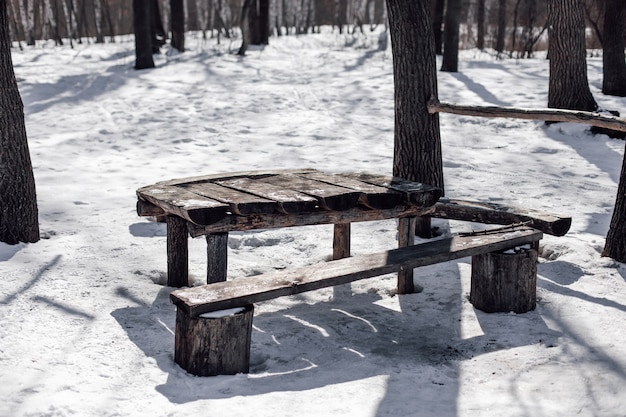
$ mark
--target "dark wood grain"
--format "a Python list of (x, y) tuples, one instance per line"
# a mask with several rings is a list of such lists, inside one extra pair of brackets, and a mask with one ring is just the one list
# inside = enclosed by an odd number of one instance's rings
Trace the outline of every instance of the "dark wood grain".
[(361, 192), (347, 188), (293, 174), (278, 175), (266, 177), (259, 180), (266, 183), (296, 191), (313, 197), (317, 199), (321, 207), (327, 210), (337, 211), (341, 211), (353, 208), (357, 205)]
[(180, 217), (199, 225), (208, 225), (224, 218), (230, 208), (229, 205), (212, 199), (195, 194), (178, 187), (162, 185), (154, 185), (141, 188), (137, 191), (138, 198), (161, 208), (166, 212)]
[(236, 189), (225, 187), (215, 183), (207, 182), (197, 182), (189, 184), (182, 184), (177, 187), (179, 187), (196, 194), (216, 200), (229, 205), (232, 213), (239, 215), (243, 215), (267, 213), (272, 213), (280, 209), (278, 202), (260, 197), (256, 195), (236, 190)]
[(280, 186), (274, 185), (261, 181), (249, 178), (238, 178), (232, 179), (215, 181), (217, 184), (274, 201), (278, 204), (279, 210), (284, 213), (297, 213), (314, 211), (317, 207), (317, 199), (308, 195)]
[(360, 192), (359, 203), (367, 207), (374, 209), (390, 209), (401, 203), (402, 199), (402, 194), (392, 189), (375, 185), (358, 180), (342, 174), (330, 174), (316, 171), (311, 173), (297, 174), (296, 175), (340, 186)]

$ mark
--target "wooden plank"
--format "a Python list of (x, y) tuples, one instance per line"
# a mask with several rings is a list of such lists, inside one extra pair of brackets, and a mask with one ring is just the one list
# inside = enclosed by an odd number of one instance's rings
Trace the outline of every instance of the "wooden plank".
[(229, 281), (174, 291), (170, 296), (172, 302), (193, 317), (212, 311), (244, 306), (282, 296), (291, 295), (399, 271), (494, 251), (503, 250), (537, 241), (542, 238), (542, 233), (529, 227), (511, 227), (494, 232), (477, 235), (457, 236), (379, 253), (356, 256), (285, 271), (275, 271), (263, 275), (241, 278)]
[(318, 202), (316, 198), (295, 191), (278, 186), (248, 178), (238, 178), (236, 179), (220, 180), (216, 182), (217, 184), (237, 190), (256, 195), (277, 202), (280, 211), (284, 213), (298, 213), (314, 211), (317, 207)]
[(352, 174), (344, 174), (349, 177), (357, 179), (364, 182), (379, 186), (390, 188), (403, 193), (403, 201), (407, 203), (419, 206), (430, 206), (436, 203), (443, 194), (442, 190), (436, 187), (429, 185), (411, 181), (396, 177), (363, 173), (356, 173)]
[(241, 178), (250, 178), (252, 179), (265, 176), (276, 175), (283, 173), (288, 173), (299, 174), (311, 172), (315, 172), (317, 170), (310, 168), (300, 168), (298, 169), (262, 170), (242, 171), (219, 173), (196, 176), (181, 178), (167, 180), (159, 182), (155, 185), (170, 185), (174, 186), (178, 185), (187, 184), (206, 182), (226, 181), (227, 180)]
[(265, 177), (258, 180), (266, 183), (286, 188), (315, 197), (318, 201), (320, 206), (327, 210), (337, 211), (341, 211), (353, 208), (357, 205), (361, 192), (308, 178), (290, 174), (280, 175)]
[(154, 185), (141, 188), (137, 191), (138, 198), (161, 208), (166, 212), (180, 217), (199, 225), (208, 225), (224, 218), (229, 210), (229, 206), (221, 202), (198, 195), (177, 187), (161, 185)]
[(320, 210), (308, 213), (280, 214), (263, 214), (244, 216), (229, 216), (211, 225), (201, 226), (190, 225), (190, 233), (193, 238), (211, 233), (238, 231), (312, 225), (346, 223), (392, 219), (407, 216), (418, 216), (429, 215), (433, 207), (420, 207), (400, 205), (392, 209), (386, 210), (374, 210), (357, 207), (346, 211), (334, 211)]
[(296, 175), (336, 185), (358, 191), (362, 193), (359, 198), (359, 203), (367, 207), (374, 209), (390, 209), (401, 203), (402, 199), (402, 194), (398, 191), (364, 182), (341, 174), (330, 174), (317, 171), (309, 173)]
[(179, 187), (199, 195), (206, 197), (228, 204), (232, 212), (238, 215), (245, 215), (265, 213), (272, 213), (279, 210), (280, 208), (277, 202), (251, 194), (243, 192), (217, 184), (209, 182), (199, 182), (188, 184), (181, 184)]
[(543, 211), (499, 204), (461, 200), (445, 199), (438, 202), (435, 206), (434, 212), (430, 216), (440, 218), (468, 221), (487, 224), (507, 224), (524, 223), (528, 222), (532, 227), (550, 235), (559, 236), (565, 235), (571, 227), (572, 217), (563, 217)]

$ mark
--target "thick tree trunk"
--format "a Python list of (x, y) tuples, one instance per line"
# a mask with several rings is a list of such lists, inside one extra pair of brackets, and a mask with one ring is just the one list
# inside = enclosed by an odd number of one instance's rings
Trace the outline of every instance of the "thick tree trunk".
[(460, 17), (461, 11), (461, 0), (448, 0), (448, 4), (445, 16), (444, 45), (443, 56), (441, 71), (450, 72), (458, 72), (458, 66), (459, 34)]
[(39, 232), (38, 213), (34, 177), (29, 152), (24, 117), (23, 106), (14, 72), (10, 49), (9, 26), (7, 15), (7, 3), (3, 1), (0, 5), (0, 241), (10, 244), (15, 244), (19, 242), (37, 242), (40, 237)]
[(581, 0), (548, 0), (549, 44), (550, 69), (548, 103), (548, 107), (576, 110), (593, 111), (597, 110), (597, 105), (590, 91), (587, 74), (585, 34), (584, 12)]
[(444, 182), (443, 177), (441, 145), (438, 115), (428, 113), (428, 103), (431, 97), (437, 97), (437, 75), (434, 39), (429, 4), (423, 1), (405, 0), (388, 0), (387, 4), (392, 45), (395, 95), (395, 122), (393, 175), (413, 181), (425, 183), (443, 189)]
[(151, 26), (150, 22), (151, 18), (149, 0), (133, 0), (133, 17), (135, 37), (135, 48), (136, 56), (135, 69), (139, 70), (141, 69), (154, 68), (155, 66), (152, 54), (152, 43)]
[(604, 94), (617, 96), (626, 96), (626, 67), (624, 31), (626, 16), (626, 2), (623, 0), (606, 0), (603, 41), (603, 82), (602, 91)]
[(603, 251), (602, 256), (610, 257), (620, 262), (626, 263), (626, 156), (625, 156), (621, 171), (615, 206), (606, 240), (605, 246)]

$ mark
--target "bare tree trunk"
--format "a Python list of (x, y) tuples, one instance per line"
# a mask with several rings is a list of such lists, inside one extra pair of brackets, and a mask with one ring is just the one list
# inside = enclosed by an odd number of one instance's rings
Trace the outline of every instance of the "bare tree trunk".
[(94, 17), (96, 33), (96, 43), (104, 43), (104, 36), (102, 30), (102, 24), (103, 20), (101, 0), (94, 0)]
[(626, 97), (626, 59), (624, 51), (625, 47), (624, 34), (626, 15), (626, 2), (623, 0), (606, 0), (603, 42), (603, 81), (602, 90), (603, 94)]
[[(511, 36), (511, 45), (509, 55), (509, 57), (513, 57), (513, 55), (516, 49), (517, 39), (518, 19), (519, 11), (519, 7), (522, 0), (517, 0), (514, 8), (513, 19), (513, 28)], [(518, 56), (519, 58), (519, 53)]]
[(183, 53), (185, 49), (185, 18), (183, 0), (170, 0), (171, 26), (171, 46)]
[(477, 11), (477, 42), (476, 46), (479, 50), (483, 50), (485, 47), (485, 0), (478, 0)]
[(434, 37), (435, 49), (436, 55), (441, 55), (443, 50), (443, 33), (442, 26), (444, 21), (444, 17), (445, 5), (446, 0), (433, 0), (434, 2), (432, 5), (432, 21)]
[(133, 0), (133, 15), (135, 38), (135, 44), (136, 56), (135, 69), (145, 69), (155, 67), (152, 55), (152, 48), (151, 17), (149, 2), (153, 0)]
[(40, 239), (35, 184), (27, 139), (24, 117), (23, 106), (14, 72), (10, 48), (9, 26), (6, 1), (1, 1), (0, 6), (0, 92), (0, 159), (0, 241), (9, 244), (16, 244), (20, 242), (36, 242)]
[(450, 72), (458, 72), (458, 66), (459, 34), (460, 17), (461, 11), (461, 0), (447, 0), (448, 3), (445, 16), (444, 43), (443, 57), (441, 71)]
[(588, 111), (595, 111), (598, 107), (590, 91), (587, 74), (585, 35), (584, 12), (581, 0), (548, 0), (549, 44), (550, 69), (548, 103), (548, 107)]
[(35, 0), (26, 0), (26, 29), (27, 37), (26, 41), (29, 46), (35, 45), (34, 23), (35, 17), (34, 8), (34, 4)]
[(507, 0), (499, 0), (498, 13), (498, 19), (497, 21), (498, 25), (496, 42), (495, 49), (499, 54), (503, 52), (505, 47), (506, 22), (506, 8)]
[(614, 209), (602, 256), (610, 257), (620, 262), (626, 263), (626, 156), (625, 156), (621, 171), (615, 206)]
[(444, 189), (439, 121), (437, 114), (429, 114), (427, 105), (430, 97), (437, 97), (437, 75), (434, 39), (431, 21), (430, 8), (427, 2), (410, 0), (388, 0), (387, 4), (393, 56), (395, 100), (395, 119), (393, 175), (399, 177), (435, 186)]
[(244, 56), (246, 52), (249, 44), (250, 35), (249, 32), (249, 11), (251, 4), (254, 0), (245, 0), (242, 7), (241, 13), (241, 17), (240, 26), (242, 34), (242, 43), (238, 51), (238, 55)]

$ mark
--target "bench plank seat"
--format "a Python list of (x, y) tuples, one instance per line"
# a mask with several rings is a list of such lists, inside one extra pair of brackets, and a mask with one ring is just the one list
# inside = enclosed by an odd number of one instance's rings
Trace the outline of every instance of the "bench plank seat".
[(285, 271), (275, 271), (270, 273), (173, 291), (170, 295), (171, 301), (192, 318), (207, 312), (243, 306), (279, 297), (351, 282), (358, 280), (479, 254), (507, 249), (539, 241), (543, 237), (541, 232), (526, 226), (517, 226), (479, 234), (461, 235), (375, 254), (361, 255)]

